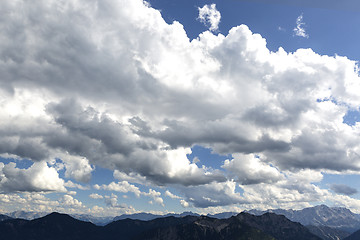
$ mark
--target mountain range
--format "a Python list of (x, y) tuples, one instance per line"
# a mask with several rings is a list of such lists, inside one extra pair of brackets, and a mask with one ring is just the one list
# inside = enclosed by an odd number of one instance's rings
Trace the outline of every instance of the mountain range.
[(97, 226), (89, 222), (80, 221), (66, 214), (52, 213), (47, 216), (32, 220), (16, 219), (12, 219), (4, 220), (0, 222), (1, 239), (13, 240), (26, 239), (30, 240), (34, 239), (39, 240), (58, 240), (62, 239), (73, 240), (93, 240), (102, 239), (113, 240), (117, 239), (130, 240), (206, 240), (241, 239), (264, 240), (319, 240), (322, 239), (310, 233), (308, 229), (298, 223), (292, 222), (283, 216), (272, 213), (267, 213), (261, 216), (257, 216), (246, 213), (241, 213), (236, 216), (225, 219), (218, 219), (205, 216), (165, 217), (147, 221), (127, 219), (115, 221), (105, 226)]
[(191, 212), (185, 212), (178, 214), (174, 213), (170, 213), (165, 215), (157, 215), (149, 213), (142, 213), (128, 214), (124, 214), (113, 218), (113, 221), (121, 220), (129, 218), (129, 219), (138, 220), (148, 221), (151, 220), (158, 218), (168, 217), (172, 216), (175, 217), (194, 216), (200, 216), (199, 214)]
[[(345, 208), (333, 207), (328, 207), (324, 205), (317, 206), (300, 210), (289, 210), (279, 209), (263, 211), (253, 210), (247, 211), (247, 213), (257, 216), (261, 216), (267, 213), (272, 213), (278, 215), (282, 215), (293, 222), (298, 222), (304, 226), (313, 234), (325, 240), (337, 240), (344, 239), (360, 229), (360, 215), (356, 214)], [(199, 213), (185, 212), (180, 214), (176, 214), (158, 215), (147, 213), (126, 214), (115, 217), (99, 217), (83, 214), (76, 214), (70, 215), (72, 218), (86, 222), (90, 222), (94, 224), (95, 227), (104, 226), (108, 229), (111, 229), (112, 224), (119, 221), (126, 220), (125, 222), (130, 220), (134, 220), (142, 222), (150, 222), (157, 219), (170, 219), (170, 217), (175, 219), (190, 219), (194, 220), (191, 224), (187, 221), (188, 226), (181, 230), (198, 229), (200, 225), (193, 225), (196, 219), (200, 217)], [(26, 220), (36, 220), (48, 214), (43, 212), (32, 212), (19, 211), (0, 216), (0, 221), (5, 221), (16, 218)], [(214, 219), (228, 221), (234, 216), (239, 216), (238, 213), (232, 212), (223, 212), (225, 213), (214, 214), (205, 216), (209, 219)], [(171, 224), (169, 231), (173, 232), (180, 231), (179, 230), (176, 224)], [(207, 220), (208, 223), (216, 220)], [(173, 220), (169, 222), (177, 221), (178, 220)], [(360, 232), (356, 234), (360, 235)]]
[(277, 213), (275, 214), (283, 215), (292, 221), (300, 223), (305, 226), (311, 225), (318, 226), (325, 226), (342, 230), (349, 232), (353, 232), (360, 229), (360, 215), (353, 213), (348, 209), (339, 207), (333, 207), (331, 208), (325, 205), (321, 205), (313, 207), (307, 208), (300, 210), (289, 210), (279, 209), (263, 211), (251, 210), (246, 212), (256, 215), (261, 215), (267, 212)]

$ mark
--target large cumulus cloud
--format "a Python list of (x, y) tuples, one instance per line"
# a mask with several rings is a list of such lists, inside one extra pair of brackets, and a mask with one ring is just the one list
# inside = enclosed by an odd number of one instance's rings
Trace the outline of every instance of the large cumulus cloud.
[(27, 169), (23, 169), (17, 168), (15, 163), (11, 162), (12, 163), (6, 164), (0, 163), (0, 192), (4, 193), (13, 192), (20, 192), (55, 191), (66, 192), (64, 185), (64, 181), (59, 178), (57, 171), (53, 168), (47, 166), (46, 162), (39, 162), (35, 163)]
[[(159, 12), (141, 0), (67, 1), (44, 1), (4, 1), (0, 3), (0, 73), (0, 105), (3, 110), (0, 114), (0, 153), (5, 157), (26, 158), (38, 163), (60, 158), (64, 163), (66, 177), (85, 182), (89, 181), (93, 170), (98, 166), (115, 170), (118, 178), (146, 181), (159, 185), (171, 184), (182, 191), (187, 201), (200, 207), (250, 202), (236, 192), (235, 181), (251, 194), (256, 184), (264, 184), (265, 188), (275, 188), (268, 183), (282, 184), (279, 189), (292, 185), (286, 172), (296, 173), (305, 170), (358, 173), (360, 169), (359, 148), (360, 125), (348, 126), (342, 122), (347, 110), (360, 107), (360, 84), (356, 62), (343, 57), (322, 56), (309, 49), (301, 49), (289, 54), (282, 49), (272, 52), (267, 49), (265, 40), (258, 34), (253, 34), (246, 25), (236, 26), (226, 35), (205, 32), (190, 42), (181, 23), (166, 24)], [(217, 153), (232, 154), (233, 158), (226, 161), (221, 169), (212, 169), (206, 166), (199, 167), (186, 158), (195, 144), (210, 148)], [(229, 200), (217, 199), (204, 190), (212, 188), (219, 194), (228, 193)], [(321, 194), (321, 189), (310, 187), (305, 191)], [(181, 186), (199, 189), (197, 196)]]

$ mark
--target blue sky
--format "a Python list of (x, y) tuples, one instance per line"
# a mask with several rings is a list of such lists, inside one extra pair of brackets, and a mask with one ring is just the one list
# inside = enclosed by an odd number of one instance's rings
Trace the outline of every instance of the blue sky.
[(0, 115), (0, 212), (4, 213), (19, 210), (76, 213), (111, 216), (144, 211), (155, 213), (192, 211), (201, 213), (276, 208), (301, 208), (325, 203), (331, 206), (344, 206), (358, 213), (360, 208), (359, 180), (360, 168), (360, 94), (360, 79), (358, 69), (360, 37), (358, 3), (348, 0), (340, 7), (335, 1), (316, 1), (294, 1), (290, 4), (283, 0), (263, 1), (228, 0), (216, 1), (114, 0), (100, 1), (73, 0), (60, 3), (53, 1), (38, 1), (35, 6), (24, 1), (13, 3), (2, 2), (0, 8), (2, 37), (0, 41), (0, 106), (3, 111)]

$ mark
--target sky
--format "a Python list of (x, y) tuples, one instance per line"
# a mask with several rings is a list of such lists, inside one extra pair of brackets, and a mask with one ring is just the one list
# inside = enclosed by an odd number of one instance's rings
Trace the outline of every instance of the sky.
[(251, 209), (300, 209), (320, 204), (344, 207), (360, 214), (360, 81), (358, 63), (360, 56), (359, 2), (347, 0), (338, 5), (338, 1), (232, 0), (211, 1), (145, 0), (41, 0), (35, 1), (0, 1), (0, 214), (20, 210), (90, 214), (97, 216), (114, 216), (139, 212), (164, 213), (190, 211), (204, 214)]

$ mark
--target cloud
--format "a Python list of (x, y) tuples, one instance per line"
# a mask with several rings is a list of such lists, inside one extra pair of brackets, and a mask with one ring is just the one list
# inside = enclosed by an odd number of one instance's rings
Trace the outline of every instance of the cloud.
[(118, 203), (118, 196), (114, 194), (111, 194), (111, 196), (105, 196), (105, 201), (106, 205), (112, 208), (117, 209), (124, 209), (128, 207), (127, 205), (123, 203), (119, 204)]
[[(168, 25), (157, 11), (140, 0), (99, 1), (91, 0), (79, 0), (69, 4), (53, 0), (33, 1), (0, 2), (0, 27), (2, 34), (0, 41), (0, 109), (0, 157), (31, 160), (35, 163), (30, 169), (19, 169), (13, 164), (2, 165), (1, 188), (3, 192), (32, 191), (67, 191), (56, 170), (64, 168), (68, 187), (75, 181), (88, 182), (96, 166), (112, 170), (119, 181), (103, 187), (142, 195), (132, 183), (147, 184), (154, 189), (158, 186), (172, 186), (193, 207), (216, 207), (237, 204), (244, 206), (304, 206), (318, 197), (357, 206), (353, 200), (333, 194), (310, 183), (299, 184), (299, 172), (308, 171), (318, 178), (321, 173), (360, 173), (359, 148), (360, 125), (349, 126), (342, 121), (348, 110), (358, 109), (360, 102), (360, 83), (357, 63), (345, 57), (320, 55), (309, 49), (299, 49), (290, 54), (281, 48), (273, 52), (266, 47), (266, 41), (260, 34), (255, 34), (245, 25), (235, 26), (225, 35), (206, 31), (190, 42), (182, 25), (178, 21)], [(219, 169), (211, 169), (202, 158), (201, 167), (187, 158), (193, 145), (211, 148), (213, 152), (233, 156)], [(210, 28), (216, 29), (221, 18), (207, 18)], [(161, 196), (149, 191), (149, 197), (161, 205)], [(49, 167), (45, 162), (53, 163), (54, 159), (61, 159), (61, 164)], [(302, 14), (296, 30), (304, 29)], [(44, 176), (50, 181), (40, 181), (35, 176)], [(110, 196), (107, 201), (115, 207), (114, 198)], [(4, 200), (12, 198), (3, 196)]]
[(336, 193), (351, 196), (349, 195), (353, 195), (357, 193), (358, 193), (357, 189), (355, 189), (346, 185), (342, 184), (331, 184), (330, 189)]
[(73, 195), (73, 196), (77, 194), (77, 192), (75, 191), (68, 191), (67, 194), (69, 195)]
[(161, 193), (156, 191), (152, 189), (151, 190), (150, 188), (148, 193), (142, 193), (142, 195), (151, 197), (156, 203), (162, 206), (165, 206), (163, 202), (163, 199), (159, 196), (161, 196)]
[(166, 189), (165, 196), (167, 196), (173, 199), (180, 199), (182, 198), (174, 194), (167, 190)]
[(189, 203), (182, 199), (181, 201), (180, 199), (180, 205), (181, 203), (182, 207), (186, 208), (190, 206)]
[(309, 36), (306, 32), (305, 27), (304, 29), (305, 23), (303, 21), (303, 15), (301, 14), (296, 20), (296, 26), (293, 30), (294, 34), (297, 36), (305, 38), (309, 38)]
[(6, 164), (0, 162), (0, 192), (29, 192), (34, 191), (38, 192), (43, 191), (53, 191), (66, 192), (66, 188), (64, 186), (64, 181), (60, 179), (58, 173), (54, 168), (48, 167), (47, 162), (35, 162), (33, 165), (26, 169), (21, 169), (16, 167), (16, 163), (12, 162)]
[(142, 192), (137, 186), (130, 184), (126, 181), (115, 183), (114, 181), (107, 185), (104, 184), (100, 186), (101, 185), (94, 185), (94, 188), (98, 190), (102, 189), (103, 190), (113, 191), (125, 193), (131, 192), (135, 194), (136, 197), (145, 196), (151, 197), (155, 202), (163, 206), (164, 206), (163, 201), (164, 200), (160, 197), (161, 193), (156, 191), (152, 189), (149, 189), (149, 192)]
[(131, 172), (127, 174), (128, 173), (124, 173), (117, 170), (115, 170), (113, 174), (114, 178), (121, 181), (126, 181), (134, 183), (136, 183), (144, 185), (148, 184), (146, 180), (146, 177), (142, 176), (138, 173)]
[(266, 209), (273, 208), (298, 209), (302, 207), (308, 207), (310, 202), (322, 201), (339, 197), (331, 194), (328, 190), (322, 189), (314, 184), (322, 180), (322, 174), (313, 170), (302, 170), (295, 173), (287, 171), (283, 173), (282, 177), (273, 182), (262, 181), (252, 182), (252, 184), (238, 184), (233, 180), (222, 183), (213, 183), (205, 185), (183, 188), (181, 188), (181, 192), (185, 196), (184, 200), (195, 207), (207, 209), (215, 207), (226, 206), (240, 206), (244, 209)]
[[(344, 134), (352, 137), (342, 147), (344, 152), (351, 152), (356, 141), (357, 128), (348, 128), (341, 120), (347, 110), (341, 102), (350, 107), (359, 105), (357, 73), (353, 71), (356, 63), (345, 58), (322, 56), (311, 51), (302, 49), (290, 54), (281, 49), (271, 53), (266, 47), (266, 41), (258, 34), (254, 34), (244, 25), (235, 27), (225, 36), (205, 32), (190, 43), (180, 23), (167, 24), (161, 17), (160, 13), (138, 1), (133, 1), (129, 6), (133, 11), (124, 11), (114, 1), (106, 1), (95, 8), (89, 3), (50, 8), (55, 2), (47, 4), (37, 3), (44, 14), (33, 16), (32, 7), (24, 3), (27, 10), (24, 15), (6, 18), (10, 25), (31, 17), (41, 18), (27, 27), (29, 36), (45, 44), (33, 46), (26, 42), (20, 46), (23, 52), (32, 51), (37, 54), (15, 55), (17, 49), (9, 47), (7, 57), (18, 65), (17, 57), (21, 57), (23, 66), (20, 72), (13, 72), (11, 63), (4, 61), (2, 70), (15, 94), (3, 99), (4, 112), (1, 125), (3, 140), (1, 152), (35, 160), (52, 158), (62, 156), (69, 177), (84, 181), (88, 180), (95, 164), (127, 174), (136, 174), (158, 184), (179, 183), (186, 184), (206, 184), (212, 181), (226, 181), (221, 172), (207, 172), (188, 161), (186, 155), (195, 143), (222, 153), (262, 153), (283, 167), (320, 167), (343, 170), (352, 169), (355, 165), (351, 158), (345, 161), (349, 164), (336, 165), (335, 156), (343, 156), (340, 147), (331, 149), (332, 141), (326, 141), (334, 157), (327, 159), (320, 156), (315, 161), (297, 156), (306, 153), (303, 138), (324, 139), (333, 135), (334, 139)], [(35, 32), (40, 23), (45, 25), (49, 35), (58, 37), (45, 40), (44, 36)], [(78, 10), (91, 26), (84, 28), (82, 20), (71, 15), (74, 9)], [(40, 21), (44, 15), (63, 16), (64, 21)], [(12, 32), (5, 31), (4, 39), (8, 43), (16, 41)], [(105, 15), (117, 20), (110, 24), (103, 24)], [(117, 29), (128, 34), (125, 39), (122, 34), (116, 34), (108, 29)], [(38, 149), (47, 154), (35, 154), (32, 149)], [(328, 120), (329, 116), (337, 126), (330, 126)], [(11, 12), (14, 6), (2, 3)], [(20, 73), (29, 77), (25, 83), (22, 79)], [(337, 101), (317, 101), (331, 97)], [(315, 152), (322, 152), (316, 145), (312, 145)], [(174, 167), (177, 162), (182, 164), (180, 168)], [(85, 171), (79, 171), (79, 166), (84, 166)], [(66, 35), (68, 42), (60, 41)], [(300, 165), (296, 159), (304, 159)], [(56, 28), (64, 31), (51, 32)], [(116, 56), (108, 53), (118, 51)], [(96, 63), (87, 60), (96, 58)], [(136, 42), (127, 42), (131, 38)], [(101, 11), (108, 11), (104, 16)], [(321, 128), (327, 129), (328, 135)], [(130, 87), (132, 91), (123, 90)]]
[(70, 188), (76, 188), (82, 190), (89, 190), (89, 186), (84, 186), (80, 184), (75, 183), (70, 180), (69, 180), (63, 184), (65, 185), (63, 186)]
[(236, 183), (232, 181), (228, 181), (223, 183), (212, 183), (204, 185), (191, 187), (181, 188), (182, 193), (186, 199), (180, 203), (184, 203), (186, 202), (191, 203), (194, 207), (205, 208), (211, 206), (225, 206), (235, 204), (242, 204), (246, 203), (246, 199), (243, 198), (240, 194), (236, 192)]
[[(220, 172), (216, 171), (205, 173), (204, 169), (199, 168), (194, 164), (190, 163), (186, 156), (190, 150), (189, 148), (167, 149), (158, 149), (155, 145), (156, 140), (145, 138), (139, 140), (139, 136), (132, 131), (128, 123), (121, 123), (112, 119), (108, 115), (100, 113), (93, 108), (89, 107), (84, 109), (75, 99), (67, 99), (58, 104), (52, 103), (47, 106), (47, 112), (53, 116), (55, 121), (62, 126), (62, 131), (47, 137), (45, 141), (49, 143), (52, 147), (67, 149), (72, 156), (84, 156), (83, 158), (75, 157), (63, 157), (62, 159), (67, 167), (67, 172), (77, 168), (77, 172), (71, 171), (74, 178), (76, 173), (79, 180), (88, 180), (90, 174), (93, 169), (89, 164), (87, 159), (110, 169), (118, 169), (122, 171), (123, 175), (118, 171), (115, 176), (120, 177), (124, 177), (128, 174), (134, 180), (134, 176), (140, 181), (144, 182), (145, 177), (149, 180), (160, 184), (176, 182), (186, 185), (191, 184), (199, 184), (209, 182), (216, 180), (220, 181), (225, 179)], [(82, 168), (74, 167), (70, 164), (85, 165)], [(185, 174), (188, 178), (182, 178)], [(134, 170), (139, 173), (133, 173)]]
[(79, 156), (63, 155), (65, 156), (58, 155), (63, 159), (67, 159), (63, 161), (66, 163), (64, 165), (66, 170), (65, 173), (65, 177), (67, 178), (71, 178), (81, 182), (89, 182), (91, 178), (91, 173), (96, 169), (90, 165), (88, 159)]
[(212, 31), (216, 31), (218, 30), (218, 26), (220, 22), (221, 16), (220, 12), (216, 9), (216, 4), (212, 4), (210, 5), (204, 5), (202, 8), (198, 7), (199, 13), (198, 20), (203, 23), (207, 26), (209, 26), (209, 30)]
[(114, 183), (116, 182), (111, 182), (110, 184), (106, 185), (104, 184), (100, 186), (99, 185), (95, 185), (94, 188), (97, 189), (101, 189), (111, 191), (115, 191), (125, 193), (131, 192), (135, 194), (135, 196), (140, 197), (141, 193), (141, 192), (137, 186), (130, 184), (126, 181), (121, 181), (123, 182)]
[(70, 207), (74, 208), (83, 207), (82, 201), (81, 203), (79, 200), (73, 198), (73, 197), (69, 195), (65, 195), (61, 198), (60, 203), (63, 206)]
[(96, 193), (93, 193), (89, 195), (90, 198), (95, 199), (103, 199), (104, 197), (103, 196)]
[(112, 217), (118, 216), (121, 214), (132, 214), (136, 212), (136, 210), (131, 206), (125, 206), (125, 205), (117, 207), (105, 206), (107, 207), (101, 207), (96, 205), (89, 209), (88, 208), (88, 213), (90, 213), (95, 216), (101, 216), (105, 217), (114, 216)]
[(233, 154), (234, 159), (230, 160), (225, 160), (224, 164), (222, 167), (232, 173), (238, 182), (243, 185), (247, 184), (268, 183), (273, 183), (284, 179), (284, 177), (275, 167), (271, 166), (266, 163), (262, 162), (260, 156), (237, 154)]
[(29, 212), (43, 212), (43, 213), (56, 211), (60, 212), (75, 213), (85, 213), (86, 209), (83, 203), (72, 196), (68, 192), (63, 194), (59, 193), (53, 195), (49, 197), (47, 192), (23, 192), (21, 193), (0, 194), (0, 201), (2, 204), (2, 211), (6, 213), (6, 212), (19, 211), (19, 210)]

